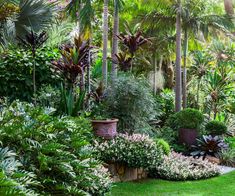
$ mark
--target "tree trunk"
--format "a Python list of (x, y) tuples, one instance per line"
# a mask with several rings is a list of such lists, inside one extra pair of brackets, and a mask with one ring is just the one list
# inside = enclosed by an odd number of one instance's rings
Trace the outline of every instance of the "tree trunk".
[(182, 87), (183, 103), (183, 108), (185, 109), (187, 106), (187, 61), (188, 45), (188, 32), (187, 28), (185, 28), (184, 37), (184, 55), (183, 64), (184, 62), (183, 69), (183, 76)]
[(181, 74), (181, 0), (178, 0), (178, 7), (176, 21), (176, 57), (176, 76), (175, 93), (175, 108), (176, 112), (179, 112), (181, 109), (181, 95), (182, 91)]
[(233, 3), (232, 0), (224, 0), (224, 4), (225, 12), (229, 15), (234, 15)]
[(155, 52), (154, 51), (153, 58), (154, 69), (153, 82), (153, 90), (155, 96), (157, 91), (156, 86), (156, 79), (157, 65), (157, 61)]
[[(118, 40), (117, 36), (119, 33), (119, 15), (118, 0), (114, 0), (114, 13), (113, 20), (114, 18), (113, 24), (114, 22), (113, 27), (112, 44), (112, 59), (115, 59), (115, 54), (119, 53), (118, 52)], [(111, 77), (112, 75), (112, 80), (113, 82), (117, 75), (117, 63), (116, 65), (113, 61), (112, 66), (112, 70)]]
[(198, 80), (197, 89), (197, 106), (199, 110), (200, 108), (199, 104), (199, 100), (200, 98), (199, 99), (200, 94), (199, 96), (200, 91), (200, 87), (201, 79)]
[(108, 73), (107, 62), (108, 39), (108, 4), (109, 0), (104, 0), (103, 15), (103, 51), (102, 72), (102, 76), (103, 76), (102, 80), (105, 86), (107, 86)]

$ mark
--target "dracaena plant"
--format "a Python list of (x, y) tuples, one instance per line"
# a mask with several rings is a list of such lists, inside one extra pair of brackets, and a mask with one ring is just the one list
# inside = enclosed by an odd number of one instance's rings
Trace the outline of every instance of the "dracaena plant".
[[(120, 42), (124, 47), (124, 50), (121, 52), (123, 53), (115, 54), (115, 56), (112, 60), (114, 63), (119, 65), (121, 70), (123, 71), (127, 71), (132, 70), (133, 62), (136, 52), (140, 49), (148, 42), (150, 42), (150, 40), (142, 36), (142, 32), (138, 30), (136, 32), (132, 32), (127, 30), (125, 35), (122, 33), (118, 35), (117, 36)], [(129, 56), (127, 55), (128, 53), (129, 55)]]
[[(23, 46), (25, 48), (31, 51), (32, 52), (33, 62), (33, 87), (34, 95), (35, 97), (36, 91), (36, 63), (35, 58), (36, 60), (36, 55), (37, 49), (38, 49), (47, 41), (48, 37), (46, 32), (44, 31), (40, 33), (37, 33), (32, 30), (27, 34), (26, 34), (24, 38), (20, 37), (18, 37), (18, 39)], [(34, 97), (34, 102), (36, 103), (36, 101)]]
[(133, 34), (129, 34), (125, 35), (121, 33), (122, 34), (116, 36), (118, 37), (120, 41), (123, 45), (133, 57), (135, 53), (138, 49), (139, 49), (145, 44), (149, 41), (149, 40), (145, 38), (142, 36), (142, 32), (140, 31), (136, 32), (138, 33)]
[(193, 148), (196, 150), (190, 154), (193, 156), (202, 156), (204, 159), (207, 155), (214, 156), (218, 157), (218, 153), (222, 151), (220, 150), (227, 149), (228, 147), (228, 145), (218, 136), (214, 136), (208, 135), (207, 137), (205, 134), (202, 138), (197, 140), (198, 142), (197, 146), (193, 146)]
[(111, 60), (113, 61), (112, 62), (118, 65), (119, 65), (120, 70), (122, 71), (126, 71), (130, 70), (132, 62), (132, 57), (127, 54), (123, 52), (119, 52), (121, 53), (115, 54), (115, 58)]
[[(62, 58), (57, 61), (53, 61), (52, 64), (56, 72), (60, 74), (58, 75), (63, 78), (65, 82), (64, 86), (61, 88), (62, 98), (61, 102), (64, 109), (63, 112), (69, 115), (76, 116), (79, 110), (83, 108), (85, 97), (85, 74), (89, 65), (89, 55), (91, 47), (88, 40), (84, 40), (82, 36), (78, 36), (74, 38), (74, 43), (72, 44), (63, 45), (60, 50)], [(76, 95), (76, 88), (79, 80), (79, 96)]]

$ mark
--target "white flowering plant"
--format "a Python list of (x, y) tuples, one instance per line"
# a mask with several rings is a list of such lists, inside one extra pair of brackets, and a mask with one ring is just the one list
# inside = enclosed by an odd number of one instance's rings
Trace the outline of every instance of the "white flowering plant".
[(216, 176), (220, 174), (220, 171), (218, 167), (214, 164), (202, 159), (203, 158), (195, 158), (191, 156), (189, 157), (178, 153), (172, 152), (168, 156), (164, 156), (164, 160), (162, 164), (158, 166), (153, 170), (151, 170), (151, 174), (156, 177), (158, 177), (169, 180), (193, 180), (204, 179)]
[(109, 140), (95, 141), (94, 149), (99, 158), (104, 161), (108, 163), (110, 162), (123, 163), (130, 167), (136, 168), (140, 168), (148, 169), (153, 168), (157, 166), (162, 162), (163, 158), (163, 151), (159, 145), (147, 135), (137, 134), (130, 135), (126, 134), (118, 134), (113, 140)]

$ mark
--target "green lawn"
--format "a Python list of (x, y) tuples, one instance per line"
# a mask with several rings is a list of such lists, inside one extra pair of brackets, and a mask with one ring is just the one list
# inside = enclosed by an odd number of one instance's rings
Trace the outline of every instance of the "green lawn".
[(235, 195), (235, 171), (225, 175), (210, 179), (206, 180), (193, 181), (179, 182), (160, 180), (157, 179), (153, 180), (151, 179), (140, 182), (133, 182), (117, 183), (113, 189), (110, 195), (113, 196), (144, 196), (175, 195), (182, 195), (189, 196), (187, 195), (208, 196), (226, 196)]

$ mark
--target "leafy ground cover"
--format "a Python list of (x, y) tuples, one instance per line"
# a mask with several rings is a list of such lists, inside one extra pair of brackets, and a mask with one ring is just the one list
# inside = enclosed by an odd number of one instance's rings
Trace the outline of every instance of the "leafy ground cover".
[(138, 182), (133, 182), (117, 183), (112, 190), (109, 196), (149, 196), (158, 195), (156, 196), (163, 195), (189, 195), (198, 196), (211, 195), (216, 196), (222, 195), (227, 196), (234, 195), (235, 191), (235, 172), (231, 172), (231, 173), (221, 176), (205, 180), (193, 181), (187, 181), (183, 182), (160, 180), (161, 179), (153, 180), (149, 179), (144, 181)]

